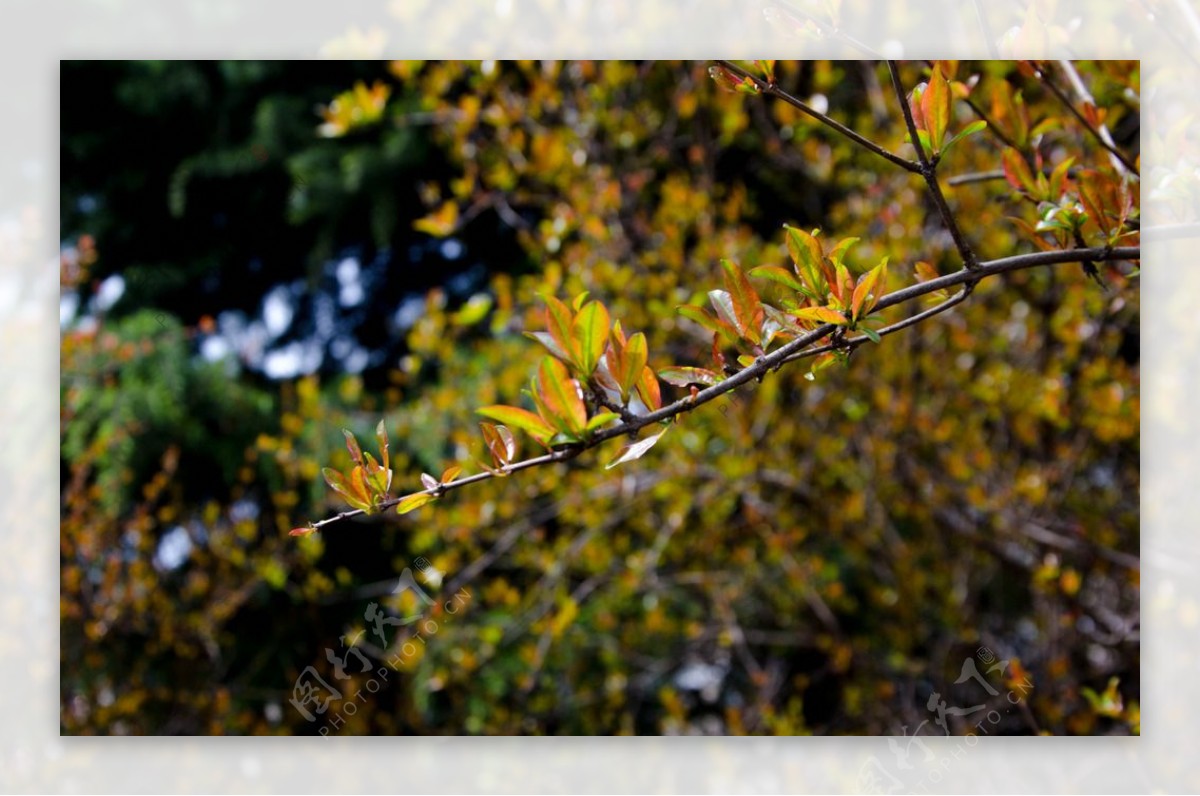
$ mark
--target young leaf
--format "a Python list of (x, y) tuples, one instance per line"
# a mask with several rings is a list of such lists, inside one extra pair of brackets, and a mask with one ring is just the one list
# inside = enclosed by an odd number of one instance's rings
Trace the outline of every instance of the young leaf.
[(400, 500), (396, 507), (397, 513), (402, 515), (412, 511), (436, 500), (434, 495), (427, 493), (416, 493), (407, 496)]
[(665, 426), (661, 431), (649, 437), (630, 443), (624, 447), (613, 461), (606, 465), (606, 469), (610, 469), (620, 464), (635, 460), (641, 457), (654, 446), (667, 430)]
[[(584, 432), (587, 421), (586, 408), (575, 384), (566, 368), (557, 360), (546, 356), (539, 367), (537, 383), (537, 396), (549, 414), (545, 419), (556, 424), (559, 430), (566, 432), (578, 438)], [(587, 312), (586, 306), (580, 317)], [(604, 337), (608, 337), (606, 327)]]
[(1028, 195), (1037, 195), (1037, 187), (1031, 171), (1025, 160), (1018, 151), (1010, 147), (1005, 149), (1002, 155), (1002, 164), (1006, 179), (1014, 189), (1025, 191)]
[(593, 433), (604, 425), (619, 418), (617, 414), (610, 411), (601, 411), (588, 420), (585, 430), (587, 435)]
[(660, 379), (677, 387), (687, 387), (693, 384), (698, 384), (709, 386), (719, 383), (722, 379), (716, 372), (702, 368), (681, 366), (665, 368), (657, 372)]
[(865, 326), (860, 327), (860, 331), (873, 342), (877, 344), (881, 343), (881, 336), (875, 331)]
[(298, 528), (292, 529), (289, 533), (290, 536), (306, 536), (316, 532), (316, 528), (308, 527), (304, 527), (302, 528)]
[(380, 419), (376, 429), (376, 435), (382, 461), (382, 467), (389, 472), (388, 482), (390, 487), (390, 465), (389, 440), (384, 420)]
[(983, 120), (976, 120), (965, 127), (959, 132), (950, 138), (944, 145), (942, 149), (943, 156), (957, 141), (974, 134), (986, 128), (987, 122)]
[(370, 500), (364, 496), (360, 497), (352, 487), (350, 481), (341, 473), (328, 467), (323, 469), (322, 473), (328, 485), (354, 508), (364, 511), (370, 509)]
[(539, 441), (544, 443), (556, 432), (547, 422), (537, 415), (522, 408), (503, 405), (493, 405), (476, 410), (477, 414), (500, 423), (517, 428), (529, 434)]
[(516, 455), (516, 444), (515, 437), (507, 427), (484, 422), (480, 424), (486, 446), (498, 466), (510, 463)]
[(576, 353), (575, 363), (578, 368), (577, 372), (581, 379), (585, 380), (591, 376), (607, 345), (610, 329), (610, 315), (602, 303), (594, 301), (585, 305), (575, 318), (572, 326), (574, 345), (573, 349)]
[(620, 357), (620, 370), (612, 372), (620, 387), (622, 399), (627, 401), (630, 394), (635, 388), (648, 359), (648, 349), (645, 335), (640, 332), (630, 337), (626, 343)]
[(794, 314), (798, 317), (818, 321), (824, 323), (830, 323), (840, 325), (846, 325), (848, 322), (847, 318), (841, 313), (827, 307), (812, 307), (797, 310)]
[(538, 342), (546, 348), (549, 353), (564, 362), (571, 363), (572, 358), (569, 352), (562, 348), (555, 337), (548, 332), (524, 332), (526, 336)]
[(661, 389), (653, 370), (647, 365), (643, 370), (637, 384), (637, 391), (643, 402), (649, 410), (656, 411), (662, 407)]
[(781, 284), (795, 291), (811, 296), (812, 292), (798, 279), (790, 272), (780, 266), (770, 265), (754, 267), (749, 271), (749, 275), (764, 278)]
[(440, 479), (441, 484), (448, 484), (454, 481), (464, 469), (460, 466), (456, 465), (447, 468), (443, 473)]
[(821, 271), (824, 257), (821, 245), (816, 237), (797, 228), (788, 226), (786, 236), (788, 251), (793, 260), (797, 275), (807, 282), (816, 296), (823, 296), (828, 292), (822, 289)]
[(935, 64), (928, 86), (920, 100), (926, 127), (928, 131), (934, 155), (940, 154), (950, 118), (952, 107), (952, 99), (949, 85), (942, 73), (940, 65)]
[(436, 489), (439, 485), (438, 480), (428, 473), (421, 473), (421, 483), (428, 489)]
[(357, 465), (361, 465), (363, 462), (362, 452), (354, 434), (348, 430), (342, 429), (346, 440), (346, 446), (350, 454), (352, 461)]
[(756, 344), (761, 342), (760, 331), (764, 314), (759, 297), (740, 266), (729, 260), (721, 260), (724, 285), (730, 297), (738, 323), (738, 327), (749, 341)]
[(547, 332), (559, 349), (565, 356), (559, 357), (569, 361), (573, 359), (574, 347), (572, 343), (572, 328), (574, 316), (570, 308), (555, 297), (547, 295), (544, 299), (546, 303), (545, 317), (547, 328)]
[(678, 309), (679, 314), (697, 323), (706, 329), (716, 334), (726, 343), (731, 345), (737, 342), (739, 336), (734, 328), (728, 323), (710, 314), (703, 308), (690, 305), (681, 305)]
[(851, 317), (856, 321), (863, 316), (869, 314), (879, 297), (877, 290), (882, 290), (886, 283), (887, 256), (880, 264), (859, 279), (853, 294), (851, 306)]

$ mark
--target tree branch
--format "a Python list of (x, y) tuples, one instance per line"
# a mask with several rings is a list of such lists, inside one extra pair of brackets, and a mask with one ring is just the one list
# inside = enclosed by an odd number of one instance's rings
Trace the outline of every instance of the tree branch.
[[(1092, 136), (1106, 150), (1118, 161), (1119, 166), (1131, 173), (1140, 176), (1136, 165), (1117, 148), (1107, 128), (1102, 125), (1097, 130), (1075, 106), (1071, 100), (1035, 62), (1034, 72), (1044, 85)], [(1061, 64), (1080, 99), (1088, 104), (1095, 105), (1094, 101), (1069, 61), (1062, 61)]]
[(942, 192), (936, 176), (936, 165), (925, 152), (919, 138), (907, 97), (901, 82), (896, 62), (889, 59), (887, 63), (897, 98), (902, 111), (912, 144), (918, 155), (920, 166), (919, 170), (926, 182), (930, 194), (944, 223), (952, 237), (966, 268), (970, 270), (977, 270), (979, 266), (976, 256), (960, 230)]
[(764, 95), (775, 96), (829, 127), (864, 148), (909, 172), (920, 173), (921, 169), (918, 164), (900, 157), (886, 150), (842, 124), (809, 106), (801, 100), (780, 88), (777, 84), (766, 81), (729, 61), (718, 60), (717, 63), (740, 77), (751, 79)]
[[(630, 435), (651, 424), (673, 419), (733, 391), (750, 381), (759, 380), (770, 372), (793, 360), (805, 358), (833, 349), (833, 345), (815, 349), (808, 347), (842, 327), (825, 324), (796, 338), (720, 382), (650, 413), (637, 417), (596, 433), (586, 443), (574, 443), (543, 455), (507, 465), (502, 470), (507, 474), (543, 465), (570, 460), (608, 440)], [(908, 328), (949, 309), (966, 299), (976, 283), (986, 278), (1014, 271), (1038, 267), (1090, 261), (1140, 260), (1140, 247), (1073, 249), (1030, 253), (979, 263), (972, 270), (968, 268), (887, 294), (876, 303), (874, 310), (881, 310), (948, 288), (964, 285), (964, 289), (949, 299), (916, 315), (879, 330), (881, 336)], [(487, 471), (414, 493), (438, 496), (453, 490), (496, 477)], [(366, 514), (364, 510), (351, 510), (309, 525), (316, 530), (346, 519)], [(862, 336), (839, 341), (838, 347), (862, 345), (868, 338)], [(383, 501), (376, 509), (382, 511), (396, 506), (403, 497)]]

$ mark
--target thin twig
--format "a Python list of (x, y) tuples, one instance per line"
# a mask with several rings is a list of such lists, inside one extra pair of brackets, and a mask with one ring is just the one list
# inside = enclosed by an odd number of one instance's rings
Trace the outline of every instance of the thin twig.
[[(1082, 113), (1075, 106), (1071, 100), (1053, 81), (1046, 72), (1035, 64), (1034, 71), (1043, 84), (1093, 137), (1105, 149), (1129, 172), (1140, 176), (1136, 165), (1124, 154), (1118, 149), (1104, 127), (1103, 133), (1092, 125)], [(1077, 94), (1082, 92), (1083, 101), (1094, 106), (1094, 102), (1080, 80), (1076, 87)]]
[(931, 197), (952, 237), (966, 268), (970, 270), (978, 270), (979, 263), (972, 249), (961, 232), (940, 188), (936, 174), (936, 165), (925, 152), (919, 138), (911, 110), (899, 74), (896, 62), (889, 59), (887, 63), (897, 99), (902, 111), (912, 144), (918, 155), (920, 166), (919, 170), (926, 182)]
[[(791, 360), (811, 356), (822, 351), (808, 347), (842, 327), (824, 324), (789, 342), (772, 352), (758, 358), (751, 364), (722, 381), (652, 412), (598, 432), (585, 442), (573, 443), (543, 455), (507, 465), (503, 472), (511, 473), (547, 464), (568, 461), (608, 440), (631, 435), (649, 425), (674, 419), (764, 376)], [(881, 310), (941, 290), (962, 285), (970, 288), (983, 279), (1014, 271), (1038, 267), (1092, 261), (1140, 260), (1140, 247), (1096, 248), (1029, 253), (980, 263), (973, 269), (965, 269), (887, 294), (876, 303), (874, 310)], [(879, 331), (880, 336), (906, 328), (946, 310), (965, 299), (968, 289), (949, 300)], [(407, 495), (424, 494), (439, 497), (447, 492), (496, 477), (487, 471)], [(318, 530), (332, 523), (366, 514), (363, 509), (344, 512), (308, 526)], [(375, 509), (382, 511), (396, 506), (404, 498), (393, 498), (380, 503)], [(864, 336), (840, 341), (839, 346), (860, 345), (867, 340)]]
[(765, 80), (747, 71), (733, 62), (718, 60), (717, 63), (739, 76), (753, 81), (761, 93), (781, 99), (875, 154), (910, 172), (919, 173), (921, 169), (918, 164), (895, 155), (837, 121), (814, 109), (799, 99), (782, 89), (776, 84)]

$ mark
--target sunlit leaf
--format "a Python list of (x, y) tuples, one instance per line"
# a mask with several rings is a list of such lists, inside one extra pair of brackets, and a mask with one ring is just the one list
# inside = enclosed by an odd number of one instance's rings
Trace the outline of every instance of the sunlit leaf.
[(646, 407), (652, 411), (660, 409), (662, 405), (661, 389), (658, 380), (650, 366), (645, 366), (637, 384), (638, 393)]
[(722, 260), (723, 280), (737, 320), (737, 327), (744, 337), (752, 343), (761, 343), (760, 331), (764, 313), (757, 293), (739, 265), (729, 260)]
[(812, 307), (797, 310), (794, 314), (799, 317), (819, 321), (823, 323), (830, 323), (840, 325), (846, 325), (848, 322), (847, 318), (841, 313), (828, 307)]
[(396, 513), (403, 515), (434, 501), (437, 499), (435, 495), (427, 493), (415, 493), (401, 499), (396, 506)]
[(361, 449), (354, 434), (348, 430), (343, 429), (343, 433), (346, 441), (346, 446), (354, 463), (360, 465), (364, 462)]
[(540, 441), (548, 440), (554, 433), (554, 428), (539, 416), (522, 408), (502, 405), (492, 405), (475, 410), (477, 414), (498, 422), (524, 431)]
[(607, 345), (610, 331), (610, 315), (602, 303), (594, 301), (584, 305), (573, 321), (573, 337), (575, 344), (574, 349), (577, 353), (576, 363), (581, 380), (589, 378), (593, 372)]
[(765, 265), (753, 268), (749, 271), (749, 275), (767, 279), (783, 285), (797, 292), (810, 293), (811, 291), (791, 272), (779, 266), (771, 265)]
[(546, 356), (542, 361), (538, 371), (537, 386), (537, 395), (549, 414), (545, 419), (556, 424), (558, 429), (578, 437), (584, 432), (587, 421), (586, 408), (577, 388), (568, 371), (558, 360)]
[(715, 385), (722, 380), (720, 375), (710, 370), (696, 367), (679, 366), (665, 368), (658, 371), (659, 378), (668, 383), (680, 387), (686, 387), (692, 384), (701, 384), (707, 386)]
[(920, 102), (934, 155), (940, 154), (950, 119), (952, 107), (952, 98), (949, 85), (941, 70), (940, 65), (935, 64), (927, 88), (921, 97)]
[(439, 479), (441, 484), (447, 484), (453, 482), (459, 475), (463, 469), (461, 466), (455, 465), (447, 468)]

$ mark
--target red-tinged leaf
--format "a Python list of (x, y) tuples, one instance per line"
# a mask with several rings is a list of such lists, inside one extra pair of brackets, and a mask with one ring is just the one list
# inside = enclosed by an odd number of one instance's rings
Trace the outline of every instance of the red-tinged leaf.
[(952, 107), (952, 98), (949, 85), (941, 70), (940, 65), (934, 64), (929, 84), (920, 101), (934, 154), (940, 154), (950, 119)]
[(840, 325), (846, 325), (848, 322), (847, 318), (841, 313), (828, 307), (811, 307), (797, 310), (794, 314), (798, 317), (818, 321), (824, 323), (830, 323)]
[(427, 473), (422, 473), (420, 479), (426, 489), (436, 489), (439, 485), (439, 481), (433, 476)]
[(621, 370), (613, 373), (620, 386), (623, 400), (627, 400), (630, 394), (635, 388), (639, 377), (648, 362), (648, 348), (645, 335), (640, 332), (630, 337), (626, 344), (621, 357)]
[(737, 325), (743, 336), (751, 342), (757, 344), (761, 342), (760, 330), (764, 313), (759, 297), (740, 266), (729, 260), (722, 260), (723, 279), (726, 290), (730, 297), (737, 320)]
[(370, 482), (363, 466), (356, 466), (346, 480), (348, 486), (356, 498), (364, 504), (364, 511), (371, 512), (374, 504)]
[(516, 439), (506, 426), (483, 422), (480, 425), (486, 445), (497, 465), (510, 463), (516, 454)]
[(887, 258), (885, 257), (880, 264), (860, 278), (853, 294), (851, 305), (851, 317), (856, 320), (869, 313), (879, 298), (878, 292), (885, 288), (886, 282)]
[(617, 457), (607, 465), (605, 469), (610, 469), (624, 463), (640, 458), (653, 447), (666, 432), (668, 427), (665, 427), (656, 434), (631, 443), (622, 448)]
[[(555, 359), (547, 357), (543, 359), (539, 369), (537, 383), (537, 394), (549, 415), (545, 419), (555, 424), (559, 429), (576, 437), (582, 435), (587, 423), (586, 408), (574, 381), (565, 367)], [(604, 336), (608, 337), (606, 328)]]
[(602, 303), (594, 301), (587, 304), (580, 310), (573, 323), (573, 349), (577, 355), (575, 360), (580, 378), (586, 380), (592, 375), (607, 345), (610, 332), (610, 315)]
[(479, 415), (509, 426), (522, 430), (541, 442), (549, 439), (555, 432), (554, 428), (539, 416), (522, 408), (503, 405), (493, 405), (476, 410)]
[[(918, 261), (915, 265), (916, 276), (919, 282), (924, 283), (941, 277), (940, 273), (929, 263), (924, 261)], [(930, 295), (944, 298), (949, 295), (945, 289), (935, 291)]]
[(571, 354), (562, 348), (554, 336), (547, 332), (524, 332), (526, 336), (538, 342), (545, 347), (550, 354), (563, 361), (569, 363), (573, 361)]
[(708, 369), (693, 367), (679, 366), (666, 368), (658, 371), (659, 378), (668, 383), (680, 387), (687, 387), (693, 384), (712, 386), (723, 380), (720, 375)]
[(909, 95), (909, 108), (914, 120), (914, 125), (918, 131), (928, 131), (928, 126), (924, 109), (923, 96), (927, 89), (928, 85), (926, 82), (921, 82), (914, 87)]
[(455, 480), (463, 470), (462, 466), (455, 465), (447, 468), (443, 473), (440, 479), (440, 484), (449, 484)]
[(1032, 173), (1025, 160), (1017, 150), (1010, 147), (1005, 149), (1002, 155), (1002, 164), (1006, 179), (1013, 188), (1023, 191), (1030, 195), (1037, 195), (1037, 187)]
[(1026, 233), (1028, 239), (1034, 243), (1040, 249), (1044, 251), (1052, 251), (1058, 249), (1055, 245), (1045, 240), (1033, 225), (1023, 219), (1015, 217), (1008, 217), (1008, 220), (1015, 224), (1021, 230)]
[(416, 493), (408, 496), (401, 499), (396, 506), (397, 513), (403, 515), (434, 501), (437, 499), (434, 495), (427, 493)]
[(576, 352), (575, 347), (572, 342), (572, 329), (574, 314), (564, 303), (552, 296), (546, 295), (544, 299), (546, 303), (545, 317), (547, 332), (557, 345), (559, 350), (567, 355), (565, 360), (574, 360)]
[(662, 407), (661, 387), (651, 367), (647, 366), (643, 370), (637, 384), (637, 391), (643, 402), (650, 411), (656, 411)]
[(795, 291), (811, 296), (811, 291), (791, 272), (779, 266), (767, 265), (755, 267), (749, 271), (749, 275), (766, 279), (783, 285)]
[(585, 431), (589, 435), (593, 433), (604, 425), (614, 420), (619, 419), (619, 415), (610, 411), (601, 411), (588, 420)]
[(355, 464), (360, 465), (364, 462), (361, 449), (354, 434), (348, 430), (343, 429), (343, 433), (346, 441), (346, 446), (350, 454), (352, 460)]
[(292, 529), (289, 533), (290, 536), (307, 536), (316, 532), (317, 528), (307, 527), (299, 528)]
[(362, 510), (368, 509), (370, 505), (369, 499), (360, 498), (351, 485), (349, 480), (341, 473), (331, 468), (322, 468), (322, 473), (328, 485), (354, 508)]
[(736, 91), (741, 78), (722, 65), (714, 65), (709, 68), (709, 76), (716, 82), (718, 86), (724, 90), (732, 92)]
[(382, 461), (382, 467), (389, 472), (389, 487), (390, 485), (390, 463), (389, 440), (384, 420), (380, 419), (376, 429), (377, 444), (378, 443)]

